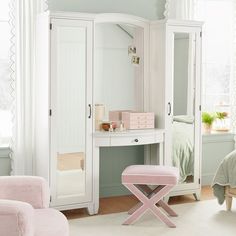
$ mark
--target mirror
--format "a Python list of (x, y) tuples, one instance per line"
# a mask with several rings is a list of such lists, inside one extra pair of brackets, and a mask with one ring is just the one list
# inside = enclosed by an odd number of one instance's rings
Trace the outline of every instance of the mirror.
[(180, 173), (180, 178), (179, 183), (189, 183), (194, 182), (194, 106), (194, 93), (195, 95), (194, 86), (195, 50), (195, 34), (189, 33), (181, 33), (177, 32), (179, 33), (174, 33), (174, 57), (173, 88), (173, 112), (172, 133), (173, 131), (172, 140), (172, 165), (179, 167)]
[(56, 60), (57, 72), (57, 81), (56, 85), (57, 101), (56, 107), (57, 127), (57, 165), (56, 177), (57, 185), (57, 194), (58, 198), (62, 198), (66, 196), (81, 196), (85, 195), (85, 183), (86, 147), (86, 79), (86, 32), (85, 28), (79, 27), (60, 27), (57, 34), (58, 39), (57, 40), (56, 50), (59, 55)]
[(104, 119), (108, 119), (108, 111), (115, 110), (143, 110), (143, 75), (142, 71), (143, 59), (143, 29), (128, 24), (112, 23), (97, 23), (95, 29), (95, 71), (94, 78), (95, 104), (104, 104), (106, 112)]

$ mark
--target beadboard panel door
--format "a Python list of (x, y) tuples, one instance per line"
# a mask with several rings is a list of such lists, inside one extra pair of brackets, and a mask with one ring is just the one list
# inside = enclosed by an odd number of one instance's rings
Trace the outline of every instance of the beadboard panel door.
[(51, 132), (51, 172), (52, 200), (52, 205), (60, 205), (73, 204), (91, 201), (92, 197), (92, 122), (91, 114), (92, 96), (92, 22), (80, 20), (62, 19), (51, 19), (51, 38)]

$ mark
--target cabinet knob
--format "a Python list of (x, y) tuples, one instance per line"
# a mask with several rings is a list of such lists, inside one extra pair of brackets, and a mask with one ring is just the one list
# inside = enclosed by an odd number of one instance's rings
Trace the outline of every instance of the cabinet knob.
[(134, 139), (134, 142), (138, 142), (138, 139)]

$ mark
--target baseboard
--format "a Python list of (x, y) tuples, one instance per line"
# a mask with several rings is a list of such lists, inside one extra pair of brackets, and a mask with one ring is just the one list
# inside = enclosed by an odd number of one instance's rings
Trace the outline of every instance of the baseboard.
[(203, 186), (207, 185), (211, 185), (215, 174), (213, 173), (209, 173), (207, 174), (203, 174), (202, 176), (201, 185)]

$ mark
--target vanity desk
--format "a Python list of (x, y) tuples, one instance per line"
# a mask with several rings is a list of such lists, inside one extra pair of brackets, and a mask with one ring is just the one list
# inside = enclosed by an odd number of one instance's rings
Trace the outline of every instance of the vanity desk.
[[(95, 175), (94, 182), (95, 180), (93, 195), (95, 203), (93, 211), (95, 214), (98, 212), (99, 206), (99, 161), (100, 157), (99, 152), (100, 147), (110, 147), (125, 146), (144, 145), (157, 144), (156, 146), (158, 150), (155, 162), (163, 165), (163, 151), (164, 133), (164, 129), (148, 129), (144, 130), (128, 130), (120, 132), (119, 131), (115, 132), (98, 131), (93, 134), (94, 144), (93, 151), (93, 155), (94, 161), (93, 159), (94, 167), (93, 172)], [(148, 152), (150, 150), (146, 150), (147, 156), (149, 157)]]

